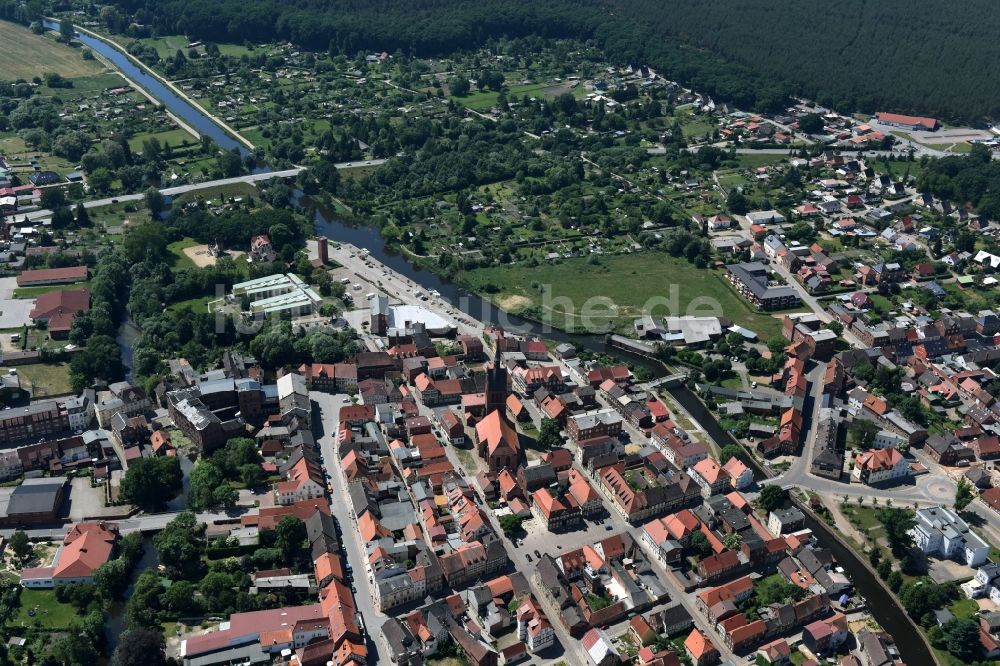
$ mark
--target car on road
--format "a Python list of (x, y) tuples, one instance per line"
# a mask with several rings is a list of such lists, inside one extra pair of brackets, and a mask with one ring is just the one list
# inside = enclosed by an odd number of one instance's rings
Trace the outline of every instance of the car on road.
[(528, 562), (532, 562), (532, 558), (530, 553), (525, 555)]
[(534, 552), (535, 556), (539, 558), (541, 558), (541, 555), (537, 549), (535, 549)]
[(606, 531), (611, 531), (613, 530), (613, 526), (609, 524), (604, 526)]

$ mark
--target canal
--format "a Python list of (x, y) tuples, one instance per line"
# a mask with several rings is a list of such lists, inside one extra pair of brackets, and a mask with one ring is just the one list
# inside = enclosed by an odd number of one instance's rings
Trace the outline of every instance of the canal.
[[(348, 243), (367, 249), (374, 258), (428, 290), (436, 290), (447, 300), (467, 314), (481, 321), (501, 326), (508, 330), (540, 336), (560, 342), (567, 342), (597, 352), (606, 352), (643, 365), (661, 377), (667, 369), (659, 362), (609, 349), (603, 335), (573, 335), (506, 313), (491, 302), (465, 290), (434, 273), (412, 263), (405, 257), (389, 249), (375, 227), (349, 225), (338, 219), (331, 211), (310, 204), (307, 198), (301, 197), (303, 205), (313, 208), (317, 233), (334, 241)], [(935, 666), (934, 658), (908, 618), (853, 551), (840, 542), (828, 528), (807, 516), (808, 523), (820, 544), (829, 549), (867, 599), (871, 614), (894, 638), (902, 659), (911, 666)], [(78, 39), (111, 63), (162, 103), (171, 112), (226, 150), (237, 149), (245, 156), (248, 152), (245, 147), (203, 112), (175, 94), (168, 87), (133, 63), (130, 58), (107, 43), (86, 34), (79, 34)], [(669, 390), (671, 396), (692, 415), (720, 447), (736, 442), (693, 393), (683, 386)], [(130, 348), (134, 332), (123, 327), (120, 343)], [(46, 28), (58, 30), (58, 22), (46, 21)], [(119, 616), (113, 619), (114, 629), (119, 628)], [(757, 465), (758, 476), (765, 476), (762, 469)]]
[[(106, 42), (85, 33), (77, 32), (76, 39), (112, 64), (129, 79), (139, 85), (168, 109), (199, 133), (212, 139), (218, 146), (227, 151), (237, 149), (243, 157), (251, 153), (245, 146), (230, 135), (225, 129), (218, 125), (202, 111), (176, 94), (156, 77), (151, 75), (137, 65), (126, 55)], [(46, 20), (42, 22), (47, 29), (59, 31), (59, 22)]]

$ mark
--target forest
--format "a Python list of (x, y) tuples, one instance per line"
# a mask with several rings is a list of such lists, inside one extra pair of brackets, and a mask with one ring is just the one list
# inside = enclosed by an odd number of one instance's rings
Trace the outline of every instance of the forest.
[(136, 23), (161, 34), (185, 33), (193, 38), (229, 42), (288, 40), (309, 48), (353, 55), (361, 50), (436, 55), (475, 48), (498, 36), (519, 37), (533, 35), (594, 40), (611, 60), (648, 65), (696, 89), (743, 107), (762, 111), (781, 109), (792, 95), (804, 95), (842, 111), (888, 110), (936, 116), (947, 120), (981, 123), (997, 115), (1000, 81), (983, 75), (1000, 63), (1000, 46), (994, 38), (1000, 19), (989, 0), (967, 0), (959, 10), (942, 12), (940, 3), (929, 0), (849, 0), (831, 5), (813, 0), (719, 0), (709, 3), (702, 0), (553, 0), (543, 3), (515, 0), (375, 0), (370, 2), (317, 0), (222, 0), (208, 4), (173, 0), (115, 0), (101, 18), (119, 30), (136, 31)]

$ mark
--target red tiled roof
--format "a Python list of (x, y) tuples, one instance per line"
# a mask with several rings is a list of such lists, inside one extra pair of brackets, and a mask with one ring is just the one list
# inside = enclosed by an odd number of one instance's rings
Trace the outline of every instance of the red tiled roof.
[(86, 281), (88, 274), (87, 266), (76, 266), (63, 268), (29, 270), (23, 271), (16, 279), (18, 286), (24, 286), (39, 283), (73, 282)]

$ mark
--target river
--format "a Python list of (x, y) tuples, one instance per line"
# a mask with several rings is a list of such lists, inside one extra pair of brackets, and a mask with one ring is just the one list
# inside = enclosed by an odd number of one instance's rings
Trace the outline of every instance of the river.
[[(506, 329), (540, 336), (561, 342), (569, 342), (596, 352), (608, 352), (626, 360), (639, 363), (661, 376), (667, 372), (663, 365), (644, 358), (607, 349), (603, 335), (571, 335), (507, 313), (490, 302), (412, 263), (405, 257), (390, 250), (375, 227), (349, 225), (340, 220), (330, 211), (318, 206), (313, 206), (317, 233), (335, 241), (349, 243), (368, 250), (374, 258), (428, 290), (435, 290), (455, 306), (478, 320), (502, 326)], [(811, 521), (810, 525), (820, 544), (830, 549), (840, 564), (867, 598), (871, 614), (894, 638), (902, 658), (911, 666), (933, 666), (936, 662), (899, 607), (852, 551), (837, 540), (831, 532)], [(157, 79), (147, 74), (123, 54), (108, 44), (85, 34), (79, 34), (78, 39), (120, 69), (128, 77), (143, 87), (173, 113), (225, 149), (237, 148), (243, 155), (249, 152), (204, 113), (179, 97)], [(734, 442), (732, 435), (722, 427), (696, 396), (684, 387), (670, 389), (671, 396), (695, 418), (720, 447)], [(125, 353), (129, 349), (135, 332), (125, 324), (119, 340)], [(58, 24), (46, 20), (46, 27), (58, 30)], [(757, 466), (759, 477), (764, 472)]]

